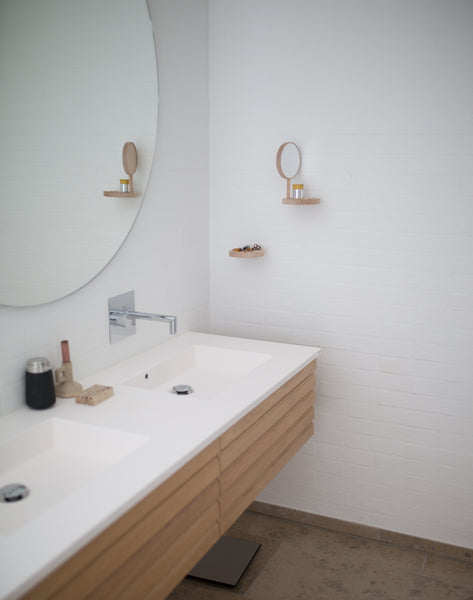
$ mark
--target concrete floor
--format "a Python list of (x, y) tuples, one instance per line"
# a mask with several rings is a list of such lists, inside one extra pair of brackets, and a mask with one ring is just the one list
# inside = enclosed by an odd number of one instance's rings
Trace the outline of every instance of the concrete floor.
[(236, 587), (231, 587), (187, 578), (173, 591), (167, 600), (237, 600), (242, 598), (254, 600), (473, 600), (473, 564), (416, 550), (408, 549), (359, 537), (338, 533), (288, 520), (246, 511), (225, 535), (259, 542), (263, 545)]

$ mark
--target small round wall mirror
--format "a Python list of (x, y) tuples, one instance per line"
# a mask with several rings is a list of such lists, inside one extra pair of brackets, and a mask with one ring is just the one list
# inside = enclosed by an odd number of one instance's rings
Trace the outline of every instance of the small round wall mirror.
[(301, 164), (301, 155), (298, 146), (292, 142), (286, 142), (279, 147), (276, 160), (278, 173), (285, 179), (292, 179), (298, 174)]
[(276, 162), (277, 170), (281, 177), (285, 179), (287, 184), (286, 196), (283, 200), (283, 204), (297, 205), (320, 204), (320, 199), (308, 197), (304, 196), (302, 184), (294, 185), (294, 188), (300, 188), (291, 196), (291, 179), (295, 177), (299, 172), (301, 167), (301, 153), (297, 145), (292, 142), (284, 142), (279, 148), (277, 152)]
[(301, 154), (297, 145), (292, 142), (286, 142), (281, 145), (278, 150), (276, 160), (276, 164), (278, 172), (287, 182), (287, 189), (286, 198), (290, 198), (291, 194), (291, 179), (297, 175), (300, 169), (301, 163)]

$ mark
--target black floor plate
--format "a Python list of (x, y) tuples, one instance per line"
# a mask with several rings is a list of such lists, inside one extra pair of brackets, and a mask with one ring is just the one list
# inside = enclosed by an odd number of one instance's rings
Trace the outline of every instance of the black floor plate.
[(223, 536), (207, 553), (188, 574), (189, 576), (234, 586), (236, 585), (244, 572), (262, 544)]

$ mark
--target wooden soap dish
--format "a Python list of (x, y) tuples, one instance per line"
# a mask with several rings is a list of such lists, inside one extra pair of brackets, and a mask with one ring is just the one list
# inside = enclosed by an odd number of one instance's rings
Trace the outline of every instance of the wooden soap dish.
[(88, 388), (78, 395), (76, 397), (76, 403), (86, 404), (94, 406), (107, 399), (113, 396), (113, 387), (101, 385), (96, 384)]

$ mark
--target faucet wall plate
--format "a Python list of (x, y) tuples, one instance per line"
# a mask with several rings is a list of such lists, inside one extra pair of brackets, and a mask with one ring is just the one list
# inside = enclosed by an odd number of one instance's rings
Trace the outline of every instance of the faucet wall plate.
[(136, 333), (135, 319), (141, 319), (151, 321), (166, 322), (169, 326), (169, 331), (171, 335), (176, 334), (177, 327), (176, 320), (176, 315), (170, 315), (135, 311), (135, 299), (134, 290), (110, 298), (108, 302), (108, 309), (110, 343), (114, 343), (128, 336)]
[[(109, 298), (108, 302), (109, 318), (109, 331), (110, 343), (115, 343), (127, 337), (136, 333), (136, 324), (134, 319), (126, 318), (123, 314), (124, 313), (135, 310), (135, 295), (134, 290), (132, 290), (113, 297)], [(114, 316), (114, 311), (119, 311), (123, 315)]]

